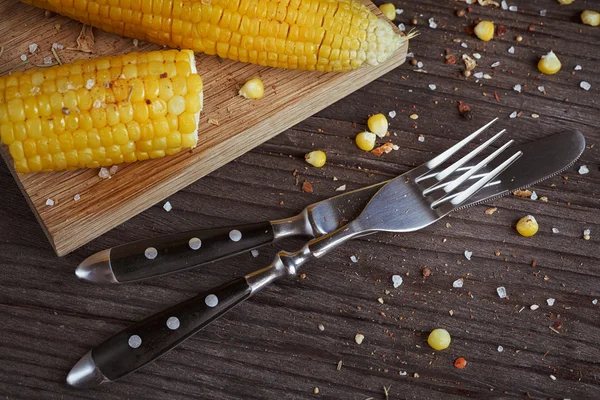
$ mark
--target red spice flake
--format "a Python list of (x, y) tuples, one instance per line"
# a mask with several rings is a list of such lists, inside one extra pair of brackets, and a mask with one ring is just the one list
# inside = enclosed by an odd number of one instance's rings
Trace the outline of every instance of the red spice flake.
[(467, 26), (465, 29), (466, 33), (470, 35), (473, 35), (474, 31), (473, 27)]
[(528, 28), (529, 31), (531, 32), (535, 31), (535, 25), (533, 24), (531, 24)]
[(380, 156), (385, 153), (390, 153), (393, 149), (393, 144), (390, 142), (388, 142), (379, 147), (372, 150), (371, 153), (379, 157)]
[(300, 276), (300, 279), (306, 279), (307, 277), (308, 276), (304, 273), (303, 272)]
[(537, 261), (534, 259), (531, 264), (531, 266), (535, 268), (537, 265)]
[(428, 267), (424, 267), (422, 270), (422, 274), (424, 278), (428, 278), (427, 277), (431, 276), (431, 271)]
[(558, 321), (557, 321), (553, 324), (554, 328), (559, 329), (561, 329), (563, 325), (562, 322)]
[(448, 55), (445, 61), (445, 64), (451, 64), (449, 65), (456, 64), (457, 60), (456, 56), (452, 55)]
[(507, 28), (503, 25), (498, 25), (498, 26), (496, 29), (496, 34), (499, 38), (500, 37), (504, 36), (507, 32)]
[(168, 74), (165, 72), (159, 75), (161, 76), (158, 77), (163, 78), (167, 78)]
[(457, 368), (461, 369), (465, 368), (467, 364), (467, 360), (465, 358), (461, 357), (460, 357), (455, 360), (454, 365)]
[(467, 120), (471, 120), (473, 118), (471, 110), (471, 107), (463, 101), (459, 101), (458, 109), (460, 114), (463, 118)]
[(500, 99), (498, 94), (495, 90), (494, 92), (494, 96), (496, 100), (496, 101), (500, 101)]
[(302, 185), (302, 191), (306, 193), (313, 193), (313, 188), (311, 183), (307, 181), (304, 181)]

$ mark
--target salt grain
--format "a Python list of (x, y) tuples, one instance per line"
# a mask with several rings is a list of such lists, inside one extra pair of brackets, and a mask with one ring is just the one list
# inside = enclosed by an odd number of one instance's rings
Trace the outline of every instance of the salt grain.
[(515, 49), (512, 45), (508, 50), (508, 51), (510, 54), (514, 54), (515, 53)]
[(436, 29), (437, 28), (437, 24), (435, 22), (433, 17), (428, 20), (429, 24), (429, 27), (433, 29)]
[(553, 375), (549, 375), (549, 377), (554, 381), (558, 379)]
[(499, 66), (500, 64), (500, 63), (498, 60), (496, 63), (495, 61), (492, 65), (491, 63), (491, 68), (495, 68)]
[(474, 76), (474, 77), (478, 79), (481, 79), (483, 77), (483, 73), (482, 72), (478, 72), (472, 75)]
[(111, 175), (115, 175), (117, 172), (119, 167), (116, 165), (114, 165), (110, 167), (109, 171)]
[(136, 47), (137, 47), (139, 43), (138, 39), (135, 39), (134, 37), (133, 41), (133, 45)]
[(409, 52), (406, 56), (408, 58), (414, 58), (414, 54), (413, 52)]
[(364, 335), (360, 333), (357, 333), (355, 336), (355, 342), (360, 345), (363, 341), (364, 339)]
[(504, 10), (508, 10), (508, 5), (506, 1), (504, 0), (502, 0), (501, 5), (502, 9)]
[(86, 86), (85, 84), (86, 89), (90, 90), (95, 84), (95, 80), (93, 79), (88, 79), (86, 82)]
[(353, 254), (350, 258), (350, 259), (353, 263), (357, 263), (358, 262), (358, 258), (354, 255)]
[(20, 58), (22, 61), (26, 61), (27, 60), (27, 56), (24, 54), (23, 53), (20, 57)]
[(103, 179), (107, 179), (110, 178), (110, 174), (108, 170), (104, 167), (102, 167), (99, 172), (98, 176)]
[(399, 146), (395, 144), (393, 146), (392, 144), (392, 149), (395, 150), (399, 150)]
[(395, 11), (397, 15), (401, 15), (404, 11), (403, 9), (396, 9)]
[(512, 112), (509, 116), (509, 118), (513, 119), (517, 117), (517, 112), (516, 111)]
[(344, 185), (346, 184), (342, 185), (335, 189), (335, 191), (345, 191), (346, 189), (346, 185)]
[(580, 65), (576, 65), (574, 68), (574, 70), (578, 71), (581, 70), (582, 70), (582, 66)]
[(592, 304), (595, 305), (599, 304), (598, 303), (598, 299), (594, 299), (593, 301), (592, 299)]
[(453, 287), (456, 288), (462, 288), (463, 286), (464, 280), (461, 278), (456, 280), (453, 283)]
[(591, 89), (591, 84), (585, 81), (583, 81), (580, 83), (580, 87), (585, 90), (588, 91)]
[(259, 251), (255, 249), (253, 249), (252, 251), (251, 249), (251, 254), (254, 258), (258, 257), (259, 253)]
[(44, 57), (43, 61), (44, 65), (49, 65), (53, 63), (52, 58), (52, 56), (48, 56)]
[(504, 349), (502, 345), (500, 345), (497, 347), (497, 351), (499, 352), (503, 352)]
[(484, 73), (483, 78), (489, 80), (493, 78), (489, 75), (489, 74), (485, 74)]
[(397, 288), (401, 286), (403, 282), (403, 280), (402, 276), (398, 275), (393, 275), (392, 278), (392, 280), (394, 288)]
[(500, 298), (505, 298), (507, 297), (507, 293), (505, 287), (498, 287), (497, 289), (497, 293)]
[(543, 93), (545, 91), (545, 87), (543, 86), (538, 86), (537, 90), (538, 88), (538, 92), (539, 91)]
[(538, 196), (535, 191), (533, 191), (530, 197), (531, 200), (537, 200), (538, 198)]
[(481, 59), (482, 55), (481, 57), (481, 54), (477, 53), (473, 53), (473, 57), (478, 60)]
[(523, 92), (522, 91), (522, 88), (520, 84), (517, 84), (512, 88), (519, 93)]
[(76, 194), (73, 199), (75, 200), (73, 201), (79, 201), (81, 197), (80, 194)]
[(34, 43), (33, 43), (29, 45), (29, 51), (32, 55), (38, 48), (38, 45)]
[(424, 142), (425, 140), (425, 138), (421, 133), (418, 137), (418, 141), (420, 142)]
[(388, 114), (390, 118), (395, 118), (396, 114), (397, 115), (396, 111), (393, 110), (388, 113)]
[(534, 311), (538, 309), (539, 309), (539, 305), (534, 304), (530, 306), (530, 309)]
[(466, 259), (470, 261), (473, 253), (471, 251), (465, 250), (464, 255)]
[(590, 172), (587, 166), (586, 165), (582, 165), (578, 170), (578, 172), (580, 175), (584, 175)]
[(461, 47), (466, 48), (468, 48), (468, 44), (466, 42), (462, 42), (461, 45)]
[(554, 227), (552, 229), (552, 233), (556, 234), (560, 232), (559, 229), (558, 229)]
[(51, 206), (50, 207), (55, 205), (55, 203), (53, 199), (47, 199), (45, 203), (47, 206)]
[(541, 16), (546, 16), (547, 10), (543, 9), (539, 11), (540, 15)]
[(546, 301), (548, 305), (549, 306), (553, 306), (555, 302), (555, 299), (553, 298), (548, 298)]
[(320, 331), (324, 331), (325, 329), (324, 325), (320, 324), (319, 323), (318, 328)]
[(406, 29), (404, 24), (403, 23), (399, 23), (401, 24), (398, 24), (398, 27), (400, 31), (405, 31)]
[(53, 49), (58, 50), (63, 50), (64, 48), (65, 47), (61, 44), (57, 43), (53, 43), (52, 46)]
[(172, 210), (172, 206), (170, 202), (168, 201), (163, 205), (163, 209), (168, 212), (170, 212)]
[(510, 11), (514, 12), (518, 11), (518, 7), (516, 6), (510, 6), (509, 9)]
[(423, 68), (424, 64), (423, 63), (419, 61), (417, 64), (418, 69), (419, 68)]
[(428, 87), (432, 90), (436, 90), (437, 86), (434, 84), (429, 84)]

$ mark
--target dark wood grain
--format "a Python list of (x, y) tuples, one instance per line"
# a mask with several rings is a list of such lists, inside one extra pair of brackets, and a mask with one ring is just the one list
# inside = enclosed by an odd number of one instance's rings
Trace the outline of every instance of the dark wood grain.
[[(174, 208), (167, 214), (160, 203), (65, 258), (56, 258), (5, 165), (0, 166), (1, 203), (0, 208), (0, 392), (6, 399), (385, 399), (383, 387), (390, 387), (389, 399), (521, 398), (598, 399), (600, 391), (599, 306), (591, 303), (600, 296), (600, 169), (598, 118), (600, 110), (600, 30), (579, 24), (579, 11), (599, 6), (597, 2), (580, 0), (563, 8), (554, 1), (509, 1), (521, 9), (517, 13), (473, 5), (473, 12), (460, 19), (453, 13), (463, 2), (423, 0), (398, 4), (404, 11), (397, 21), (407, 24), (416, 16), (421, 34), (410, 46), (427, 73), (418, 73), (408, 63), (169, 198)], [(77, 282), (72, 269), (90, 253), (128, 241), (180, 230), (292, 216), (308, 204), (335, 194), (335, 188), (345, 183), (350, 189), (385, 180), (428, 159), (496, 115), (517, 142), (534, 140), (570, 127), (582, 130), (589, 146), (575, 167), (532, 188), (550, 200), (546, 203), (511, 196), (455, 213), (440, 222), (413, 234), (378, 234), (351, 242), (304, 270), (308, 277), (278, 283), (165, 356), (115, 384), (95, 390), (77, 391), (63, 383), (69, 369), (85, 352), (128, 325), (206, 289), (267, 264), (277, 247), (262, 249), (256, 259), (247, 253), (206, 267), (148, 281), (116, 287), (98, 287)], [(358, 151), (351, 138), (365, 126), (367, 114), (392, 110), (399, 114), (390, 121), (391, 140), (401, 148), (380, 158)], [(480, 71), (492, 74), (493, 79), (478, 82), (460, 77), (461, 66), (443, 63), (445, 48), (457, 55), (477, 51), (482, 55)], [(509, 33), (484, 45), (464, 32), (478, 18), (488, 18), (505, 25)], [(541, 76), (535, 68), (538, 57), (553, 48), (563, 62), (563, 70), (555, 76)], [(448, 351), (434, 352), (426, 344), (427, 333), (438, 326), (450, 330), (454, 341)], [(537, 216), (541, 231), (533, 238), (523, 238), (514, 231), (514, 223), (526, 213)], [(326, 149), (329, 163), (321, 170), (306, 166), (302, 155), (314, 148)], [(456, 101), (463, 100), (472, 106), (474, 117), (470, 123), (459, 118)], [(303, 193), (295, 183), (294, 170), (313, 184), (314, 194)], [(469, 361), (465, 370), (454, 369), (452, 362), (461, 355)], [(391, 275), (404, 274), (404, 285), (393, 290)], [(510, 298), (499, 299), (496, 287), (505, 285)], [(588, 93), (577, 86), (582, 79), (593, 84)], [(458, 277), (466, 278), (463, 289), (451, 288)], [(558, 334), (547, 328), (558, 320), (563, 324)], [(357, 331), (366, 335), (361, 346), (353, 341)], [(581, 239), (584, 227), (592, 230), (591, 241)], [(296, 240), (282, 244), (291, 251), (302, 243)], [(577, 166), (588, 165), (590, 174), (578, 175)], [(428, 29), (427, 20), (434, 16), (439, 28)], [(433, 272), (426, 280), (420, 273), (425, 265)], [(517, 82), (525, 87), (521, 95), (511, 89)], [(523, 111), (520, 119), (507, 118), (512, 111)], [(453, 38), (465, 40), (470, 47), (464, 50)], [(491, 216), (483, 213), (491, 205), (499, 209)], [(463, 255), (465, 250), (474, 251), (470, 262)], [(502, 64), (495, 71), (488, 67), (497, 60)], [(410, 113), (420, 114), (417, 122), (407, 118)], [(545, 303), (549, 297), (557, 299), (553, 307)], [(349, 260), (354, 253), (360, 258), (357, 264)], [(545, 18), (539, 15), (540, 8), (549, 10)], [(570, 74), (578, 63), (584, 70)], [(514, 56), (506, 50), (515, 45)], [(536, 88), (545, 85), (546, 95)]]

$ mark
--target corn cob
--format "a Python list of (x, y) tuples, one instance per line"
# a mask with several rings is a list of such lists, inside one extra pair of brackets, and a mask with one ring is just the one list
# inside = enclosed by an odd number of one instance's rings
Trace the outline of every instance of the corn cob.
[(355, 69), (365, 64), (378, 65), (390, 57), (407, 38), (394, 32), (390, 23), (379, 19), (364, 5), (356, 0), (79, 0), (21, 0), (27, 3), (62, 14), (106, 31), (175, 48), (183, 48), (244, 62), (249, 62), (265, 66), (296, 69), (340, 72)]
[(202, 103), (202, 80), (196, 73), (193, 51), (168, 50), (140, 54), (135, 53), (86, 61), (80, 60), (70, 64), (43, 69), (34, 69), (0, 77), (0, 133), (2, 142), (9, 147), (17, 172), (23, 173), (97, 167), (162, 157), (176, 153), (185, 148), (194, 148), (197, 142), (197, 131)]

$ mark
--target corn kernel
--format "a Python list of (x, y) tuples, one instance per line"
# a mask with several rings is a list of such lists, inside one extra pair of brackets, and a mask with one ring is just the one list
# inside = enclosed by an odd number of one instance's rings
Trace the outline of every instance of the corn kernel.
[(516, 226), (517, 231), (523, 236), (528, 237), (532, 236), (536, 234), (539, 228), (538, 224), (535, 218), (531, 215), (527, 215), (519, 220)]
[(428, 343), (433, 349), (438, 350), (443, 350), (449, 347), (451, 340), (451, 336), (447, 330), (438, 328), (433, 330), (430, 334), (427, 339)]
[(377, 114), (370, 117), (367, 122), (369, 130), (374, 133), (379, 137), (383, 137), (387, 134), (388, 130), (388, 122), (384, 114)]
[(259, 99), (263, 97), (264, 93), (264, 86), (262, 81), (258, 78), (254, 78), (246, 82), (239, 91), (239, 95), (244, 97), (248, 99)]
[(581, 14), (581, 19), (584, 24), (596, 27), (600, 25), (600, 13), (592, 10), (584, 10)]
[(362, 150), (366, 151), (370, 151), (374, 148), (376, 139), (376, 135), (375, 134), (371, 132), (366, 131), (360, 133), (356, 136), (355, 141), (358, 147)]
[(558, 3), (562, 5), (568, 5), (574, 2), (574, 0), (558, 0)]
[(390, 3), (387, 3), (380, 6), (379, 7), (380, 10), (388, 19), (393, 21), (396, 17), (396, 9), (394, 4)]
[(481, 21), (475, 26), (474, 31), (475, 35), (481, 40), (486, 42), (492, 39), (494, 35), (494, 24), (490, 21)]
[(326, 153), (320, 150), (316, 150), (318, 151), (313, 151), (306, 154), (305, 157), (306, 162), (318, 168), (320, 168), (324, 166), (326, 162)]
[(549, 53), (541, 57), (540, 61), (538, 63), (538, 67), (539, 71), (545, 74), (551, 75), (556, 73), (560, 70), (562, 65), (560, 61), (554, 52), (550, 51)]

